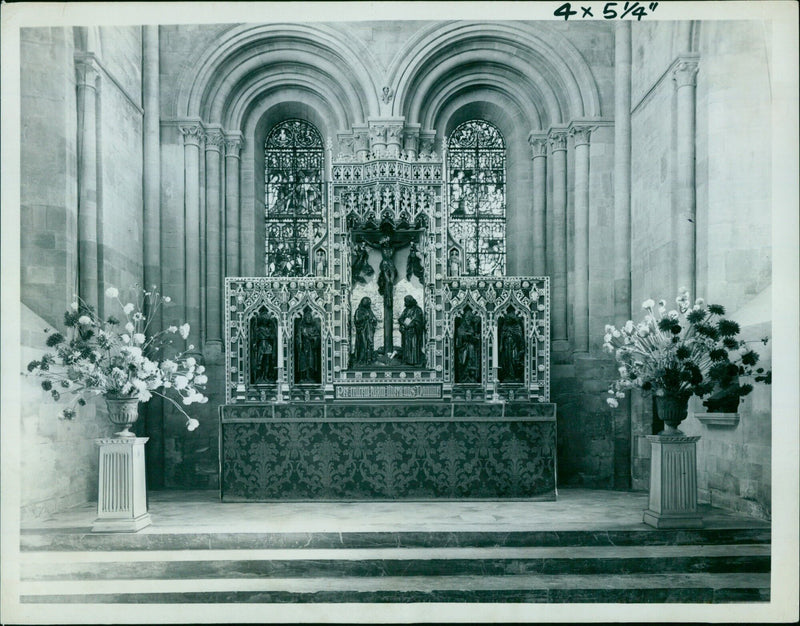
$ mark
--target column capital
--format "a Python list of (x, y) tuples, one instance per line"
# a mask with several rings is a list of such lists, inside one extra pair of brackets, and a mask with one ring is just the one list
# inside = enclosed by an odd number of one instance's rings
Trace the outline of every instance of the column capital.
[(546, 157), (548, 141), (547, 135), (543, 133), (539, 133), (531, 132), (528, 137), (528, 141), (531, 149), (531, 159), (535, 159), (541, 157)]
[(548, 135), (548, 140), (550, 144), (552, 152), (562, 151), (566, 151), (567, 143), (567, 129), (563, 128), (558, 129), (551, 129)]
[(590, 142), (590, 137), (591, 131), (595, 128), (592, 125), (576, 124), (569, 127), (569, 134), (573, 139), (575, 146), (588, 145)]
[(243, 143), (242, 133), (238, 131), (223, 132), (224, 136), (225, 157), (240, 158), (240, 153)]
[(184, 146), (188, 145), (199, 146), (202, 140), (203, 140), (204, 132), (202, 124), (198, 121), (186, 121), (178, 123), (178, 128), (184, 140)]
[(212, 151), (221, 152), (223, 146), (225, 142), (225, 140), (222, 129), (217, 127), (205, 129), (205, 147), (206, 151)]
[(85, 87), (96, 88), (96, 82), (102, 77), (102, 72), (98, 61), (96, 57), (93, 53), (79, 52), (74, 54), (74, 61), (76, 73), (77, 87)]
[(695, 57), (680, 57), (675, 61), (672, 76), (674, 82), (677, 89), (685, 86), (696, 86), (696, 77), (699, 67), (699, 59)]

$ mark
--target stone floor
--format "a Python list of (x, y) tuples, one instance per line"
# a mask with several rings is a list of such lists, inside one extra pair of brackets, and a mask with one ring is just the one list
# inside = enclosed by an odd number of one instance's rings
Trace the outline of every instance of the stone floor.
[[(242, 503), (221, 503), (215, 491), (178, 492), (174, 491), (150, 491), (149, 508), (153, 524), (136, 534), (209, 533), (253, 533), (410, 532), (475, 532), (584, 530), (591, 531), (618, 530), (651, 530), (642, 520), (642, 514), (647, 505), (647, 493), (561, 488), (556, 502), (505, 501), (352, 502)], [(95, 505), (87, 504), (58, 514), (49, 519), (24, 525), (22, 531), (87, 531), (96, 517)], [(769, 528), (769, 523), (700, 504), (705, 528)]]

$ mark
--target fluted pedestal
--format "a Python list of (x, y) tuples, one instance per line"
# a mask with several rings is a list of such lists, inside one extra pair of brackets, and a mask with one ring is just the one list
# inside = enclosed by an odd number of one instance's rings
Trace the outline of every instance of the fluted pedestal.
[(123, 438), (103, 438), (94, 440), (100, 448), (99, 465), (98, 516), (92, 526), (92, 532), (135, 532), (151, 524), (151, 520), (147, 510), (144, 447), (149, 438), (145, 437), (125, 437)]
[(651, 467), (649, 505), (643, 516), (643, 522), (656, 528), (700, 528), (703, 524), (697, 508), (697, 489), (696, 444), (700, 436), (647, 436), (651, 443)]

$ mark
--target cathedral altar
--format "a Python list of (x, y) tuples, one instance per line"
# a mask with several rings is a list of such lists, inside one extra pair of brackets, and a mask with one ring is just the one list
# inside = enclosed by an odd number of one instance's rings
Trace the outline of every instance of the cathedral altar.
[[(469, 236), (464, 199), (459, 183), (470, 163), (463, 163), (457, 174), (445, 172), (445, 160), (429, 151), (416, 156), (389, 150), (375, 142), (377, 151), (332, 157), (328, 179), (302, 196), (316, 200), (301, 211), (309, 220), (303, 240), (267, 242), (267, 277), (228, 277), (225, 284), (226, 403), (220, 410), (221, 495), (224, 500), (319, 499), (556, 498), (556, 405), (549, 403), (549, 278), (505, 275), (497, 251), (504, 241)], [(298, 201), (279, 194), (274, 206)], [(475, 270), (482, 261), (490, 271)]]

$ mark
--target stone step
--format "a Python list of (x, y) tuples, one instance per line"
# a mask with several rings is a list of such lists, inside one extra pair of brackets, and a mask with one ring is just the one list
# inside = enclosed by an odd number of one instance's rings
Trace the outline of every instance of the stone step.
[(712, 528), (689, 530), (654, 530), (642, 525), (641, 529), (630, 530), (504, 531), (427, 532), (423, 531), (366, 532), (221, 532), (217, 529), (206, 532), (197, 527), (191, 532), (159, 532), (151, 527), (134, 534), (88, 532), (86, 527), (45, 530), (23, 530), (20, 537), (21, 551), (58, 551), (219, 550), (296, 549), (408, 548), (483, 547), (638, 546), (770, 544), (770, 527), (740, 528)]
[(698, 573), (660, 573), (656, 574), (610, 575), (597, 576), (568, 574), (547, 575), (489, 576), (391, 576), (344, 578), (265, 578), (101, 580), (92, 581), (90, 594), (84, 581), (25, 581), (20, 584), (21, 603), (239, 603), (252, 602), (265, 603), (418, 602), (534, 602), (538, 603), (587, 602), (615, 603), (686, 602), (694, 603), (759, 602), (769, 601), (770, 574)]
[(216, 550), (77, 552), (52, 552), (22, 553), (21, 576), (24, 581), (183, 579), (376, 577), (387, 576), (501, 576), (577, 574), (693, 573), (768, 573), (770, 569), (770, 545), (739, 545), (588, 547), (441, 548)]

